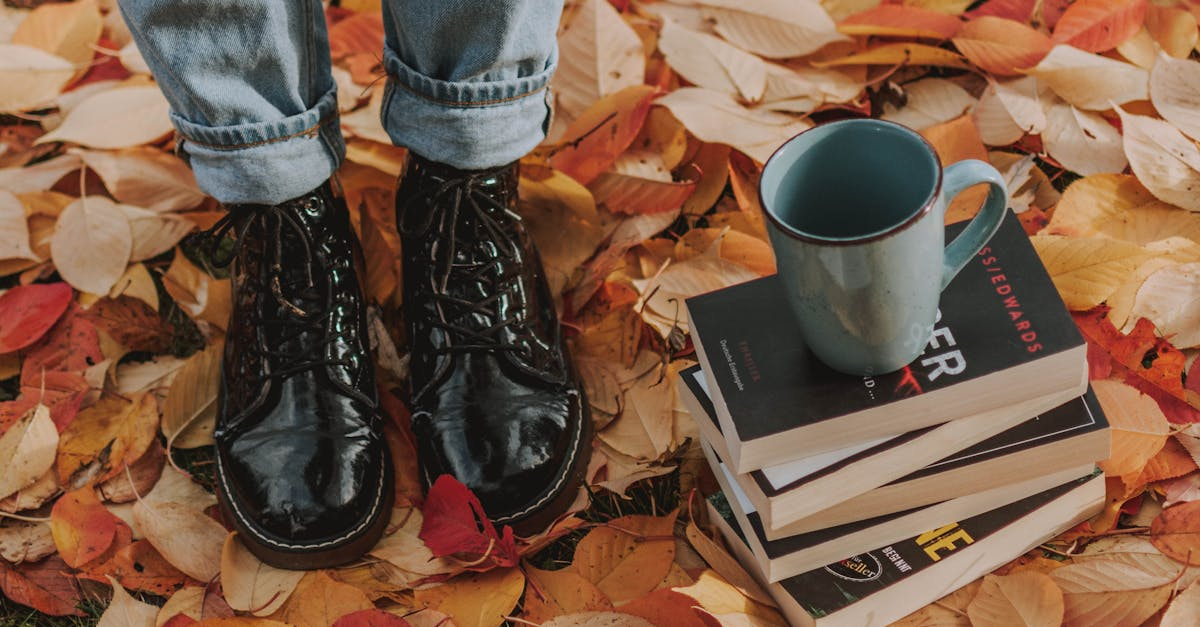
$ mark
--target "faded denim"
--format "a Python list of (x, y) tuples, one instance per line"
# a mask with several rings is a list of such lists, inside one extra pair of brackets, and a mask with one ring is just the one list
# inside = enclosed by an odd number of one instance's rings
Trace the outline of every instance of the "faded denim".
[[(308, 192), (330, 177), (344, 158), (324, 15), (318, 0), (118, 0), (138, 46), (171, 105), (181, 153), (189, 159), (201, 188), (222, 202), (275, 204)], [(381, 119), (392, 141), (430, 159), (468, 170), (502, 165), (520, 158), (544, 138), (550, 115), (548, 84), (557, 62), (556, 32), (563, 0), (456, 0), (422, 1), (383, 0), (387, 48), (381, 53), (388, 76)]]

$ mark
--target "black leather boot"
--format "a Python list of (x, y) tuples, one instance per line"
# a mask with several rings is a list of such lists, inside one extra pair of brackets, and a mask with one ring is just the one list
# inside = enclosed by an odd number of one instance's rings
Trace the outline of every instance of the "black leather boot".
[(235, 254), (216, 262), (232, 263), (233, 307), (223, 362), (216, 432), (216, 488), (226, 515), (248, 548), (266, 563), (282, 568), (313, 569), (341, 564), (359, 558), (379, 540), (390, 514), (393, 495), (392, 467), (383, 441), (360, 282), (360, 254), (343, 204), (327, 183), (308, 194), (276, 206), (235, 206), (208, 234), (215, 246), (231, 231), (236, 235)]
[(396, 199), (404, 256), (404, 309), (411, 351), (412, 426), (419, 448), (419, 462), (427, 487), (441, 474), (450, 474), (474, 491), (495, 523), (513, 525), (518, 534), (528, 535), (541, 531), (568, 507), (583, 479), (591, 449), (591, 421), (582, 388), (562, 344), (557, 317), (538, 255), (515, 210), (518, 176), (516, 164), (492, 170), (462, 171), (412, 155)]

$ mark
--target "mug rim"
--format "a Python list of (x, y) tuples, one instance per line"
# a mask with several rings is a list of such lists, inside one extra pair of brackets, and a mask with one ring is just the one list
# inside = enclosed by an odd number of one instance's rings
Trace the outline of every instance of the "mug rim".
[[(941, 193), (944, 166), (933, 145), (915, 130), (898, 123), (876, 118), (851, 118), (817, 124), (794, 135), (774, 150), (763, 166), (756, 191), (761, 209), (771, 223), (789, 237), (808, 243), (829, 246), (849, 246), (875, 242), (905, 230), (930, 213)], [(838, 126), (849, 126), (858, 124), (880, 125), (894, 128), (914, 138), (923, 144), (935, 161), (935, 180), (930, 194), (922, 204), (910, 215), (897, 223), (878, 231), (850, 237), (832, 237), (815, 235), (801, 230), (783, 221), (769, 209), (763, 195), (763, 178), (768, 168), (776, 158), (785, 148), (813, 131)]]

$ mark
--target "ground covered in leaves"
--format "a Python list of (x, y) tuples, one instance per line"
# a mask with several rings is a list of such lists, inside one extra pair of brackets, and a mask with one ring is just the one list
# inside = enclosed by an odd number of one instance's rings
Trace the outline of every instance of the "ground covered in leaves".
[[(1189, 377), (1200, 341), (1200, 80), (1196, 5), (1190, 0), (905, 0), (571, 1), (563, 17), (552, 136), (523, 162), (521, 191), (599, 427), (588, 484), (572, 514), (539, 538), (515, 538), (510, 530), (474, 525), (472, 495), (450, 481), (419, 490), (403, 398), (406, 361), (395, 313), (401, 296), (391, 198), (403, 158), (380, 127), (382, 25), (376, 0), (347, 0), (327, 11), (348, 158), (341, 175), (366, 254), (372, 337), (400, 480), (390, 533), (359, 565), (311, 573), (269, 569), (244, 550), (215, 513), (208, 482), (218, 358), (230, 303), (228, 280), (183, 238), (221, 217), (174, 153), (166, 105), (111, 1), (12, 2), (0, 9), (0, 354), (0, 623), (6, 625), (432, 625), (544, 624), (765, 625), (782, 623), (770, 600), (715, 539), (697, 504), (714, 487), (675, 391), (675, 372), (694, 363), (682, 299), (774, 271), (754, 188), (763, 162), (777, 145), (815, 122), (865, 115), (894, 120), (922, 131), (945, 161), (986, 158), (1004, 173), (1017, 211), (1087, 340), (1092, 379), (1113, 427), (1113, 457), (1103, 463), (1110, 500), (1101, 515), (900, 622), (907, 625), (1197, 624), (1200, 620), (1200, 523), (1200, 376)], [(952, 206), (948, 220), (968, 218), (981, 197), (968, 195)]]

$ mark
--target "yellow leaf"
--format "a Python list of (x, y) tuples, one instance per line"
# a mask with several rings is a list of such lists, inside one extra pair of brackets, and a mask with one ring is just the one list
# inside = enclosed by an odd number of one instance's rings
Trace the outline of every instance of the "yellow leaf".
[(60, 435), (50, 416), (49, 409), (44, 405), (38, 404), (0, 435), (0, 500), (32, 484), (54, 465)]
[(736, 96), (746, 103), (758, 102), (763, 97), (767, 78), (767, 65), (761, 58), (737, 48), (714, 36), (690, 30), (668, 19), (664, 21), (658, 43), (659, 49), (673, 69), (693, 85)]
[(564, 616), (558, 617), (542, 623), (541, 627), (654, 627), (654, 625), (645, 619), (627, 614), (612, 612), (583, 612)]
[(112, 196), (119, 201), (158, 212), (190, 209), (201, 203), (207, 196), (198, 188), (191, 170), (181, 159), (170, 153), (152, 147), (137, 147), (116, 151), (105, 151), (79, 150), (75, 151), (87, 166), (99, 176)]
[(212, 444), (212, 436), (217, 413), (217, 398), (219, 387), (219, 375), (224, 346), (223, 341), (215, 340), (204, 349), (189, 357), (174, 378), (163, 403), (161, 429), (167, 439), (168, 449), (173, 447), (189, 449)]
[[(75, 67), (70, 61), (31, 46), (0, 43), (0, 81), (5, 87), (0, 93), (0, 113), (15, 113), (44, 106), (54, 99), (75, 74)], [(29, 190), (7, 188), (16, 193)]]
[(1159, 610), (1170, 598), (1179, 570), (1172, 561), (1160, 555), (1124, 553), (1070, 564), (1052, 571), (1049, 575), (1063, 592), (1065, 611), (1063, 624), (1068, 627), (1093, 627), (1097, 625), (1139, 625)]
[(117, 205), (128, 219), (132, 243), (129, 261), (138, 262), (155, 257), (174, 248), (196, 226), (188, 219), (174, 214), (162, 214), (129, 205)]
[(693, 548), (701, 555), (711, 568), (727, 582), (735, 587), (745, 596), (766, 605), (774, 606), (775, 602), (771, 598), (735, 558), (728, 553), (719, 543), (706, 535), (698, 528), (693, 520), (689, 520), (686, 530), (687, 539)]
[(1056, 46), (1028, 73), (1034, 76), (1069, 103), (1082, 109), (1095, 110), (1109, 109), (1114, 105), (1147, 98), (1149, 78), (1147, 71), (1134, 65), (1060, 44)]
[(1143, 262), (1153, 256), (1139, 246), (1104, 238), (1070, 238), (1054, 236), (1033, 236), (1031, 240), (1068, 308), (1075, 311), (1085, 311), (1101, 303)]
[(954, 52), (941, 48), (924, 44), (908, 43), (890, 43), (877, 46), (866, 51), (839, 58), (818, 62), (813, 62), (812, 65), (819, 68), (858, 65), (930, 66), (963, 69), (969, 69), (970, 65), (963, 57)]
[(220, 573), (222, 587), (226, 600), (233, 609), (259, 616), (271, 615), (286, 602), (304, 576), (306, 572), (278, 569), (264, 564), (246, 549), (234, 533), (226, 538), (222, 551)]
[(300, 627), (325, 627), (334, 623), (338, 618), (360, 610), (374, 609), (374, 605), (365, 593), (354, 586), (334, 580), (324, 570), (306, 574), (282, 610), (281, 618), (284, 622)]
[(634, 599), (653, 590), (667, 574), (674, 559), (675, 547), (672, 534), (677, 511), (668, 516), (660, 517), (633, 515), (621, 517), (591, 531), (578, 543), (572, 565), (580, 574), (593, 583), (616, 604)]
[(56, 4), (43, 4), (32, 11), (12, 35), (11, 43), (40, 49), (63, 58), (76, 66), (76, 77), (85, 73), (95, 54), (93, 47), (100, 37), (103, 25), (99, 9), (94, 0), (80, 0), (76, 2)]
[(138, 459), (147, 451), (157, 434), (158, 419), (157, 399), (152, 395), (143, 393), (126, 400), (116, 396), (104, 395), (95, 404), (83, 409), (61, 434), (58, 447), (57, 466), (59, 481), (73, 488), (111, 478)]
[(1125, 152), (1133, 172), (1144, 185), (1160, 200), (1193, 211), (1200, 211), (1200, 149), (1170, 124), (1161, 120), (1145, 116), (1129, 114), (1118, 108), (1123, 127)]
[(1140, 473), (1148, 461), (1163, 447), (1170, 432), (1170, 426), (1165, 416), (1155, 400), (1129, 385), (1115, 380), (1098, 380), (1091, 383), (1110, 424), (1112, 435), (1112, 446), (1110, 458), (1098, 463), (1108, 476), (1121, 476), (1133, 473)]
[(833, 20), (820, 4), (812, 0), (704, 0), (703, 15), (711, 22), (716, 33), (737, 47), (767, 58), (789, 58), (807, 55), (830, 43), (848, 40), (846, 36), (838, 32)]
[(159, 607), (135, 600), (111, 575), (108, 579), (113, 587), (113, 596), (109, 605), (99, 619), (96, 627), (154, 627)]
[(133, 250), (132, 230), (128, 217), (117, 204), (102, 196), (86, 196), (78, 199), (67, 206), (59, 217), (50, 245), (52, 258), (58, 271), (68, 283), (82, 291), (94, 294), (107, 294), (125, 270)]
[(211, 518), (193, 504), (167, 502), (153, 503), (140, 501), (133, 506), (133, 518), (143, 535), (170, 564), (194, 579), (205, 582), (212, 580), (219, 574), (221, 567), (221, 553), (228, 534), (222, 525)]
[(626, 87), (643, 84), (645, 68), (645, 55), (641, 39), (610, 3), (604, 0), (584, 0), (564, 27), (558, 38), (560, 61), (554, 77), (554, 87), (561, 112), (574, 119), (595, 102)]
[(572, 568), (565, 568), (553, 571), (546, 571), (527, 565), (523, 567), (527, 580), (527, 588), (524, 600), (522, 618), (539, 623), (558, 616), (579, 612), (612, 609), (612, 604), (597, 587)]
[(217, 280), (192, 263), (182, 254), (175, 254), (170, 266), (162, 278), (164, 288), (172, 298), (189, 316), (205, 320), (223, 330), (228, 324), (232, 305), (230, 280)]
[(391, 526), (395, 528), (397, 516), (401, 523), (395, 531), (387, 535), (370, 551), (370, 555), (385, 561), (396, 568), (397, 572), (395, 577), (402, 585), (409, 587), (418, 581), (427, 577), (455, 572), (457, 568), (455, 564), (445, 558), (436, 558), (431, 551), (418, 536), (423, 520), (420, 510), (415, 508), (403, 510), (399, 508), (393, 512), (393, 521)]
[(1003, 576), (989, 575), (984, 578), (981, 588), (966, 610), (974, 627), (1006, 627), (1010, 625), (1023, 625), (1029, 627), (1055, 627), (1061, 624), (1064, 612), (1063, 594), (1050, 577), (1042, 573), (1027, 571)]
[(881, 118), (907, 126), (917, 131), (958, 118), (976, 104), (976, 99), (954, 82), (939, 78), (926, 78), (904, 85), (906, 101), (902, 109), (885, 102)]
[(1145, 28), (1166, 54), (1179, 59), (1187, 58), (1197, 44), (1200, 35), (1198, 31), (1197, 18), (1189, 11), (1182, 7), (1162, 6), (1151, 3), (1148, 7), (1145, 24)]
[(695, 599), (704, 609), (713, 614), (746, 614), (778, 624), (784, 622), (777, 612), (770, 607), (744, 595), (740, 589), (732, 585), (711, 569), (701, 573), (694, 584), (675, 589), (680, 593)]
[(135, 86), (112, 89), (94, 94), (75, 106), (67, 115), (60, 126), (39, 138), (35, 143), (39, 144), (54, 141), (68, 142), (96, 148), (112, 149), (130, 147), (155, 142), (173, 131), (168, 115), (169, 105), (158, 86)]
[(156, 619), (155, 626), (160, 627), (169, 620), (178, 615), (183, 615), (197, 621), (201, 620), (203, 613), (203, 602), (206, 595), (206, 588), (198, 586), (184, 586), (170, 596), (159, 611)]
[(1079, 237), (1105, 236), (1141, 245), (1173, 236), (1181, 236), (1200, 241), (1200, 216), (1174, 208), (1159, 201), (1132, 175), (1106, 174), (1086, 177), (1071, 184), (1062, 195), (1046, 228), (1046, 234)]
[(525, 579), (518, 568), (496, 569), (483, 573), (470, 573), (440, 585), (415, 591), (415, 600), (420, 605), (449, 615), (458, 627), (496, 627), (502, 624), (520, 599), (525, 588)]

